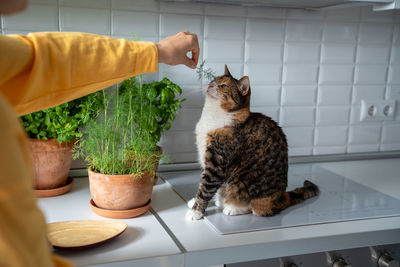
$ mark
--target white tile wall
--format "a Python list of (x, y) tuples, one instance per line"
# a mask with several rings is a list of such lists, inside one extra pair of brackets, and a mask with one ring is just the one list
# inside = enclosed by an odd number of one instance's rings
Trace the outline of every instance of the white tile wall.
[[(384, 99), (400, 99), (400, 11), (373, 12), (370, 7), (336, 9), (313, 12), (280, 8), (261, 8), (192, 3), (164, 2), (152, 0), (31, 0), (30, 6), (23, 14), (0, 18), (0, 32), (25, 34), (32, 31), (81, 31), (130, 38), (133, 31), (143, 40), (156, 41), (182, 30), (188, 30), (198, 34), (201, 50), (200, 59), (206, 59), (208, 67), (222, 74), (225, 62), (229, 67), (232, 74), (238, 78), (244, 75), (249, 75), (252, 89), (251, 109), (268, 115), (281, 124), (288, 138), (290, 156), (387, 151), (400, 150), (400, 106), (396, 110), (395, 121), (360, 123), (360, 100), (378, 101)], [(149, 81), (166, 76), (183, 87), (183, 95), (187, 100), (172, 127), (162, 138), (161, 144), (174, 162), (194, 162), (197, 157), (194, 134), (194, 127), (201, 113), (207, 81), (199, 81), (195, 72), (183, 66), (172, 67), (160, 63), (158, 73), (146, 75), (144, 80)]]

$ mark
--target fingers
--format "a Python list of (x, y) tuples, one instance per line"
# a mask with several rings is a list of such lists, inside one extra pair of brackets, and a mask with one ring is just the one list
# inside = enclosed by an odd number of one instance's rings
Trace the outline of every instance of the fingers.
[[(158, 49), (159, 58), (159, 62), (165, 63), (171, 65), (183, 64), (193, 69), (197, 67), (200, 51), (197, 35), (189, 32), (190, 31), (184, 31), (172, 36), (168, 37), (156, 44)], [(185, 55), (190, 51), (192, 55), (190, 58)]]

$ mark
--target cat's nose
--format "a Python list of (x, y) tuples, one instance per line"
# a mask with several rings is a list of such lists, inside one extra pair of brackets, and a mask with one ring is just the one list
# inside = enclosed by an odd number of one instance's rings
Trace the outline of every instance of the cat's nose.
[(214, 82), (212, 82), (209, 84), (207, 89), (209, 89), (217, 87), (217, 83), (213, 81)]

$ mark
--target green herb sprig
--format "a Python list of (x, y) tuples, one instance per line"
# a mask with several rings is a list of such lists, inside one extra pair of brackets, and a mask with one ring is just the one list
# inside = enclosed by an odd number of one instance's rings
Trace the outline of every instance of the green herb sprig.
[(204, 59), (197, 68), (196, 70), (197, 76), (199, 81), (200, 80), (204, 78), (209, 81), (211, 81), (215, 79), (216, 77), (216, 73), (211, 68), (205, 67), (205, 61)]

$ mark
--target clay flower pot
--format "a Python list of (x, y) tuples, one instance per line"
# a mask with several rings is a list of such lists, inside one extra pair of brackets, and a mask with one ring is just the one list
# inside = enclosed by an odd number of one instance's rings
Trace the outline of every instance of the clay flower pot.
[(145, 206), (150, 200), (153, 189), (153, 183), (152, 178), (154, 174), (153, 172), (146, 172), (138, 174), (126, 175), (108, 175), (94, 172), (89, 168), (88, 172), (90, 191), (93, 202), (98, 208), (112, 210), (133, 210)]
[(64, 143), (59, 144), (56, 138), (53, 139), (45, 140), (30, 139), (29, 143), (31, 149), (34, 167), (34, 188), (39, 190), (59, 188), (66, 184), (72, 161), (72, 149), (74, 142)]

